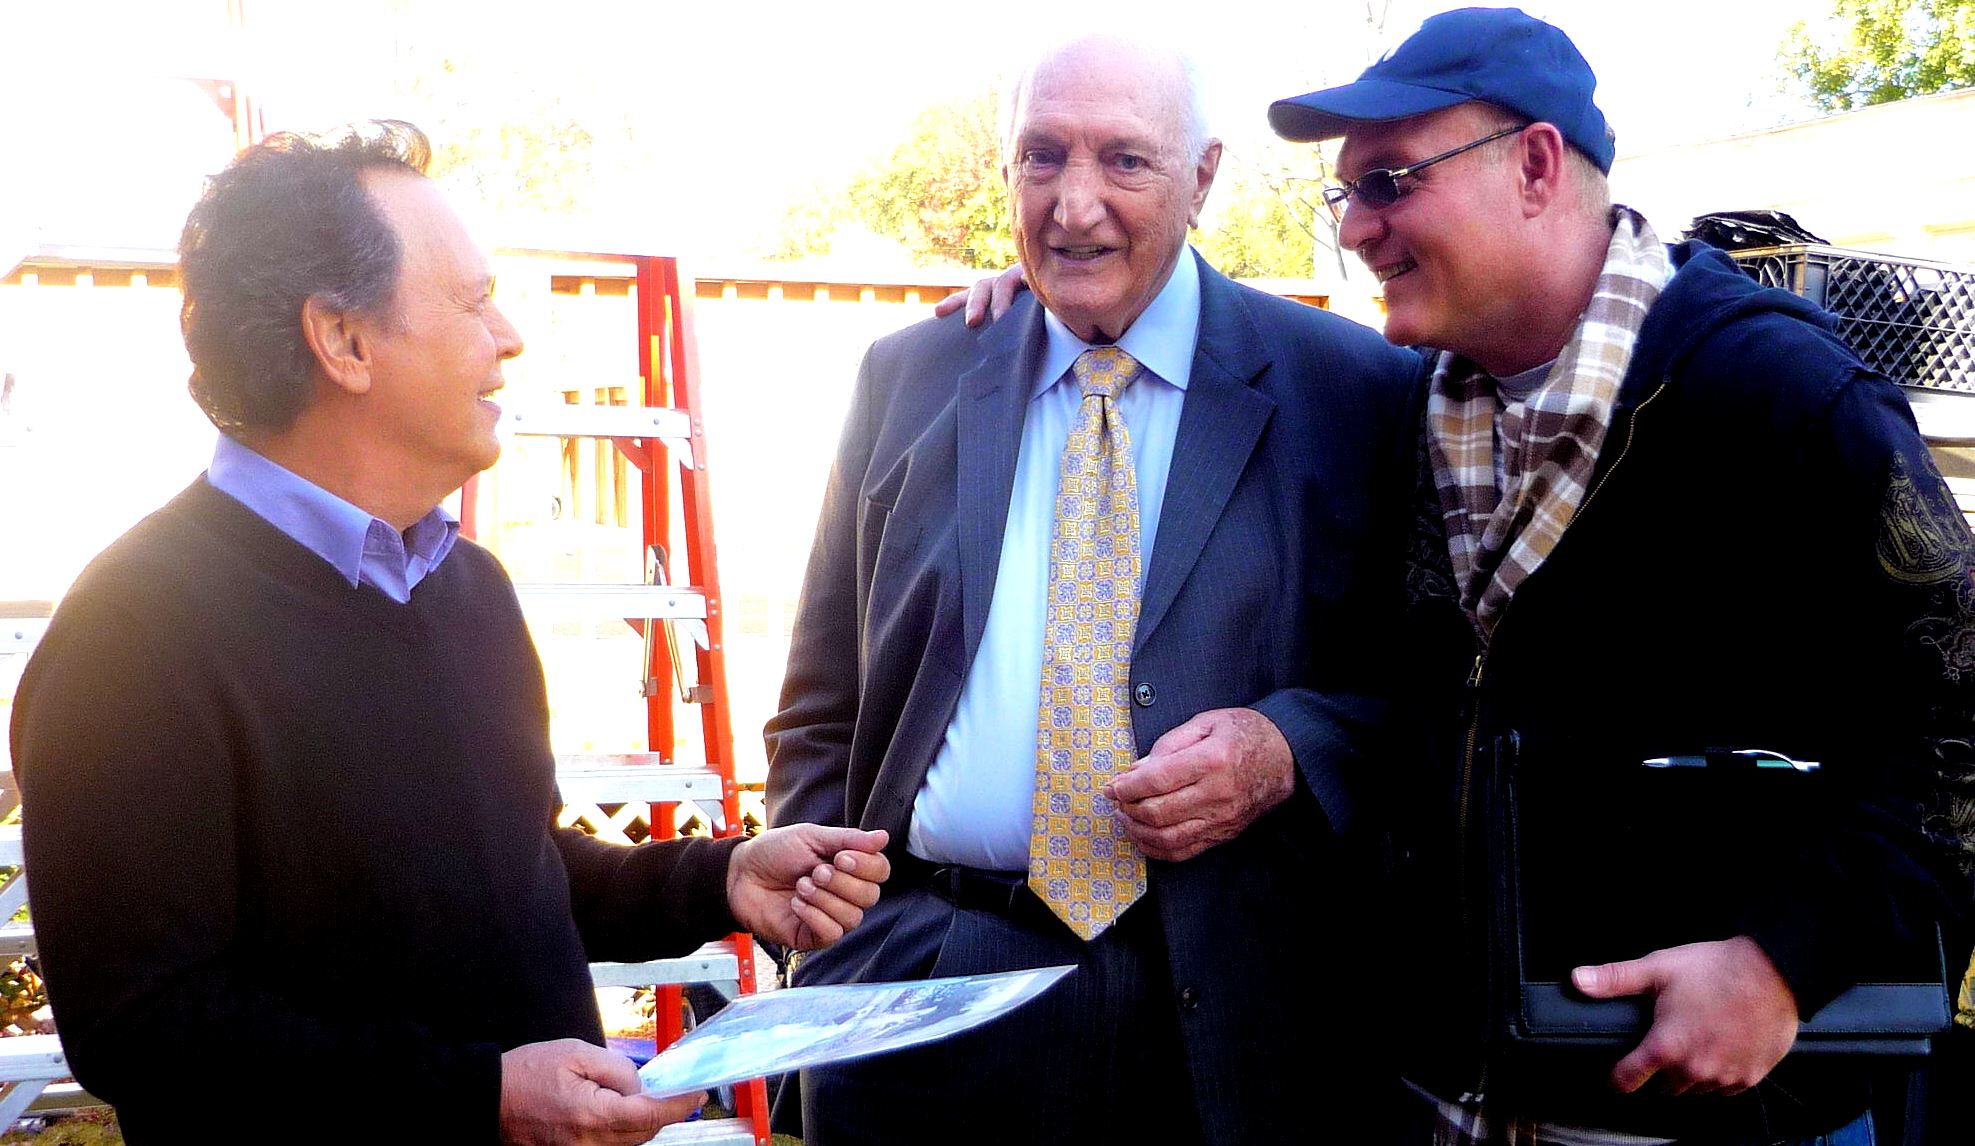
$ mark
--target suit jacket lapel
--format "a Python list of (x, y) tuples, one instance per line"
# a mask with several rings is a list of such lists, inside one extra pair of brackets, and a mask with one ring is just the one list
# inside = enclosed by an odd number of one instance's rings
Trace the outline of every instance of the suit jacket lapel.
[(1135, 644), (1141, 647), (1166, 614), (1196, 562), (1274, 410), (1274, 401), (1251, 386), (1272, 361), (1258, 327), (1239, 297), (1238, 288), (1204, 263), (1200, 262), (1201, 322), (1198, 343), (1175, 441), (1173, 459), (1153, 553), (1146, 578)]
[(980, 336), (981, 362), (960, 377), (956, 409), (958, 445), (957, 514), (963, 629), (963, 665), (971, 665), (981, 640), (993, 592), (1029, 395), (1045, 340), (1041, 309), (1030, 294), (1022, 295), (1015, 311)]

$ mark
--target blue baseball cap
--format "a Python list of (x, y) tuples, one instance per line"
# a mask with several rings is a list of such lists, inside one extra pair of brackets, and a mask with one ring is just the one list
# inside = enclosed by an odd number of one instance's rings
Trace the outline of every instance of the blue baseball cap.
[(1340, 137), (1354, 124), (1406, 119), (1472, 101), (1482, 101), (1555, 126), (1565, 140), (1589, 157), (1602, 171), (1609, 172), (1615, 153), (1614, 135), (1592, 99), (1597, 78), (1570, 38), (1557, 28), (1513, 8), (1466, 8), (1433, 15), (1399, 47), (1366, 69), (1354, 83), (1277, 101), (1269, 110), (1269, 123), (1280, 136), (1294, 141), (1317, 141)]

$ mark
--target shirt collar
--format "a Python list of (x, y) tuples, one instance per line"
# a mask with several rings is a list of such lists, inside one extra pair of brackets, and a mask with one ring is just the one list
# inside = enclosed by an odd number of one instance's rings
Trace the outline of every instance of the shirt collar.
[[(1117, 341), (1117, 345), (1154, 375), (1181, 391), (1187, 389), (1199, 331), (1201, 290), (1198, 269), (1191, 247), (1184, 247), (1163, 288)], [(1044, 320), (1047, 339), (1043, 363), (1031, 394), (1031, 400), (1065, 377), (1076, 358), (1092, 345), (1075, 336), (1062, 321), (1045, 309)]]
[[(458, 520), (439, 505), (405, 531), (398, 554), (393, 558), (388, 545), (366, 545), (370, 539), (385, 540), (379, 533), (397, 535), (389, 524), (299, 476), (223, 433), (218, 439), (207, 475), (208, 483), (237, 500), (291, 538), (325, 560), (354, 587), (366, 581), (384, 589), (400, 583), (405, 593), (444, 559), (457, 541)], [(403, 566), (396, 570), (377, 570), (377, 562), (394, 560)]]

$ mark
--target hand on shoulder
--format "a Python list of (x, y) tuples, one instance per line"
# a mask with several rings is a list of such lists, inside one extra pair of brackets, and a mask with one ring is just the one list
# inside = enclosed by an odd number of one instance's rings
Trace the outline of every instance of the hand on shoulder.
[(953, 293), (935, 304), (934, 317), (942, 318), (965, 306), (964, 323), (971, 328), (998, 321), (1011, 309), (1017, 294), (1027, 286), (1023, 266), (1017, 262), (999, 274), (978, 280), (972, 286)]

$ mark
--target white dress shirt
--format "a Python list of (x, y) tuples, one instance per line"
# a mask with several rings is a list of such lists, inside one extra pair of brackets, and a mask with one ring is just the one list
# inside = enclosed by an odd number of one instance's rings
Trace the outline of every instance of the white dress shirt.
[[(1080, 412), (1081, 394), (1069, 367), (1089, 345), (1072, 334), (1054, 315), (1045, 313), (1047, 345), (1028, 403), (993, 595), (980, 644), (945, 735), (916, 799), (908, 835), (908, 850), (925, 860), (1010, 872), (1028, 869), (1047, 583), (1047, 555), (1062, 452)], [(1150, 562), (1200, 325), (1200, 283), (1193, 253), (1185, 249), (1164, 287), (1116, 343), (1146, 369), (1124, 393), (1119, 404), (1131, 441), (1140, 508), (1141, 550), (1140, 587)]]

